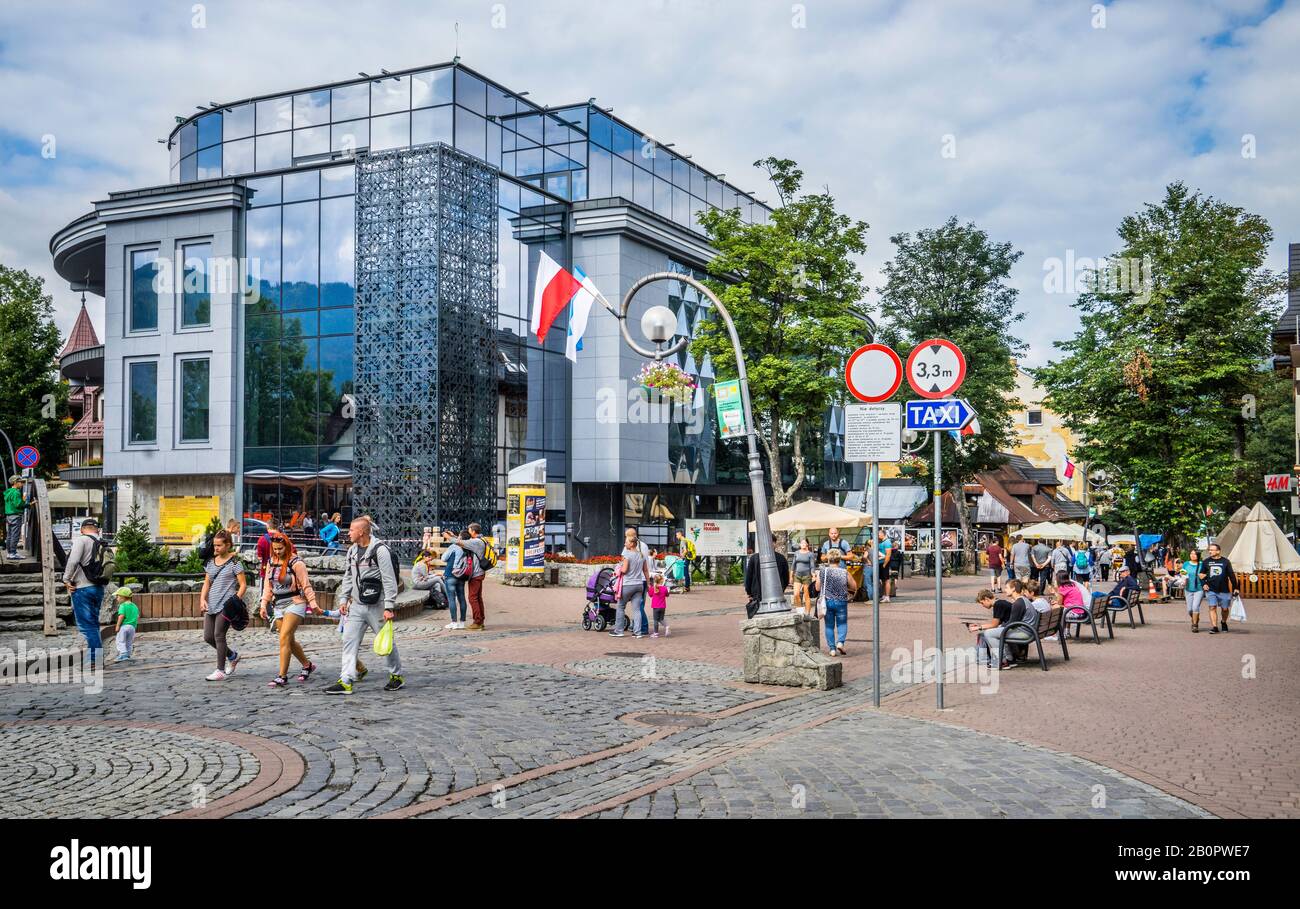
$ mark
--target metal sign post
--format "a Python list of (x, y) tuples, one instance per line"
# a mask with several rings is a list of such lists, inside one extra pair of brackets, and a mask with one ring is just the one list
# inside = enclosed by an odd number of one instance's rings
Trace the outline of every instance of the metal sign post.
[(936, 640), (935, 674), (936, 682), (936, 705), (938, 709), (944, 709), (943, 686), (944, 669), (942, 621), (943, 615), (942, 592), (942, 495), (941, 472), (941, 433), (934, 431), (934, 491), (935, 525), (934, 547), (935, 565), (935, 606)]
[(872, 488), (872, 571), (871, 575), (872, 589), (871, 595), (873, 624), (872, 632), (873, 650), (873, 705), (879, 707), (881, 702), (880, 685), (881, 676), (880, 657), (880, 599), (882, 583), (879, 574), (879, 512), (880, 466), (879, 462), (873, 462), (869, 467), (869, 475)]

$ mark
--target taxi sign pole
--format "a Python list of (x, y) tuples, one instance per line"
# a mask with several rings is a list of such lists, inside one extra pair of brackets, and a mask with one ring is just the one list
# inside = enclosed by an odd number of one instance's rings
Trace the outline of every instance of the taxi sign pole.
[(944, 707), (943, 684), (944, 663), (943, 656), (943, 640), (942, 621), (943, 615), (942, 592), (942, 533), (941, 432), (933, 432), (934, 444), (934, 496), (935, 518), (934, 550), (935, 562), (935, 606), (936, 640), (935, 674), (936, 682), (936, 705), (941, 711)]

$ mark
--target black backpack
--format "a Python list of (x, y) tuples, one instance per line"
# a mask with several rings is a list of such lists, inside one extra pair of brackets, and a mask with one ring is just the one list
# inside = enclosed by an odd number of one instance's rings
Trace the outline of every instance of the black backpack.
[(107, 545), (97, 538), (92, 541), (91, 557), (81, 565), (83, 573), (88, 581), (95, 586), (104, 586), (109, 579), (108, 575), (112, 573), (106, 570), (106, 560), (105, 555), (108, 551)]
[(200, 558), (205, 564), (213, 558), (215, 554), (214, 541), (215, 534), (210, 534), (205, 536), (199, 544), (197, 550)]

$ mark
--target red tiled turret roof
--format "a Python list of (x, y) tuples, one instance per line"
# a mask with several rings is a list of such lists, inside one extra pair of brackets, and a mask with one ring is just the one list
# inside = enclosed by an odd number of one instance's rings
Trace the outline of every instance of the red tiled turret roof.
[(99, 346), (101, 343), (95, 331), (83, 301), (79, 314), (65, 345), (59, 356), (61, 358), (76, 351)]

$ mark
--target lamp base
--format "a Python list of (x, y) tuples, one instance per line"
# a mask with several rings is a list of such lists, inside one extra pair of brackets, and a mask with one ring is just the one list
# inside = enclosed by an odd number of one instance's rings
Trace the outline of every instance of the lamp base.
[(842, 662), (821, 653), (819, 649), (820, 620), (812, 616), (788, 611), (764, 615), (760, 614), (741, 623), (744, 646), (744, 677), (746, 682), (828, 690), (842, 686)]

